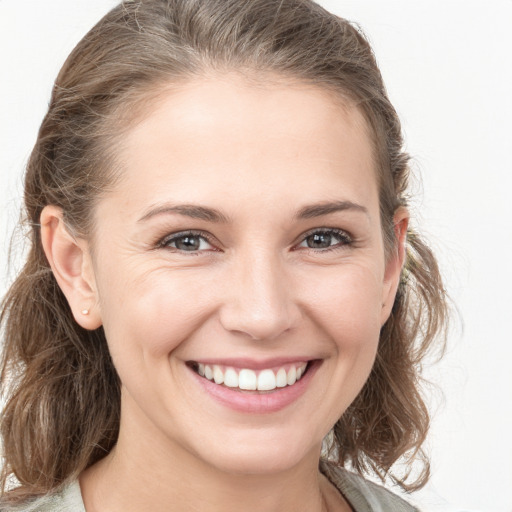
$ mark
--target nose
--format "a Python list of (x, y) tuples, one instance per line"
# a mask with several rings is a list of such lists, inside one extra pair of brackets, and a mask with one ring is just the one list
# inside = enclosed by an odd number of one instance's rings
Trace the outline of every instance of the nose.
[(301, 316), (299, 305), (294, 299), (293, 286), (289, 277), (278, 257), (272, 257), (266, 254), (253, 255), (241, 257), (231, 265), (225, 280), (225, 299), (220, 310), (220, 321), (225, 330), (235, 333), (242, 334), (254, 340), (272, 340), (292, 329), (297, 325)]

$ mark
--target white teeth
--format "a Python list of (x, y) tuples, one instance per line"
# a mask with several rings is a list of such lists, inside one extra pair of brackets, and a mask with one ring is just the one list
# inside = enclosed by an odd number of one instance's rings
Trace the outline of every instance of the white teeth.
[(287, 386), (287, 374), (284, 368), (280, 368), (276, 375), (276, 385), (279, 389), (280, 388)]
[(225, 373), (224, 376), (224, 384), (229, 387), (236, 388), (239, 386), (239, 380), (238, 375), (234, 369), (232, 368), (228, 368)]
[(287, 375), (287, 384), (289, 385), (293, 385), (296, 381), (297, 379), (296, 374), (296, 370), (295, 366), (292, 366), (288, 372)]
[(211, 365), (198, 363), (196, 370), (198, 374), (219, 385), (223, 384), (228, 387), (254, 391), (271, 391), (277, 388), (282, 388), (293, 385), (301, 378), (305, 371), (307, 363), (302, 363), (301, 365), (291, 364), (287, 372), (285, 368), (281, 368), (276, 372), (271, 369), (266, 369), (262, 370), (258, 373), (250, 369), (241, 369), (237, 370), (231, 367), (223, 367), (219, 365)]
[(276, 388), (276, 376), (272, 370), (268, 369), (263, 371), (258, 375), (257, 382), (257, 390), (272, 390)]
[(222, 384), (224, 381), (224, 375), (222, 371), (219, 367), (220, 366), (214, 366), (213, 371), (213, 377), (216, 384)]
[(253, 370), (247, 369), (242, 369), (239, 374), (239, 388), (245, 390), (257, 390), (257, 378), (256, 374)]

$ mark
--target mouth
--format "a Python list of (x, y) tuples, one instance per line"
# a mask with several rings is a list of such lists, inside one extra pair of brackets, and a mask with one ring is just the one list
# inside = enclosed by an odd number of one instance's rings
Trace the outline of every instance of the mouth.
[(296, 385), (308, 371), (311, 365), (312, 361), (299, 361), (266, 368), (262, 368), (257, 370), (249, 368), (240, 367), (218, 364), (211, 364), (193, 361), (190, 361), (186, 363), (197, 375), (215, 384), (235, 391), (248, 392), (267, 393)]
[(187, 361), (186, 365), (202, 391), (223, 407), (245, 414), (261, 414), (276, 413), (286, 409), (293, 404), (298, 402), (312, 384), (316, 374), (322, 365), (323, 359), (300, 358), (294, 359), (290, 358), (259, 361), (244, 359), (208, 360)]

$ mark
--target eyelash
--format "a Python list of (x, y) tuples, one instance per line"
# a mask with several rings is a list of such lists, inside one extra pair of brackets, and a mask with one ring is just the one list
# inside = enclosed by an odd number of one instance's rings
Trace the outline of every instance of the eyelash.
[[(346, 231), (333, 228), (316, 228), (303, 234), (299, 243), (294, 246), (294, 250), (300, 250), (301, 244), (306, 243), (308, 238), (315, 235), (326, 235), (338, 239), (338, 243), (322, 248), (306, 247), (301, 247), (303, 249), (316, 252), (328, 252), (342, 249), (353, 244), (353, 239)], [(198, 249), (189, 251), (170, 246), (172, 243), (176, 244), (180, 239), (191, 238), (201, 239), (215, 248), (207, 251), (217, 251), (210, 235), (202, 231), (197, 231), (191, 230), (172, 234), (166, 237), (156, 244), (158, 248), (169, 249), (174, 251), (191, 255), (198, 255), (205, 250)]]

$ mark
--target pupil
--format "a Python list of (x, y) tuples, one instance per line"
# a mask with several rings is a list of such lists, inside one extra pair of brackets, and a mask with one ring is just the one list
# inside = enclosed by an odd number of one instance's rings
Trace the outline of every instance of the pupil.
[(330, 246), (332, 241), (332, 236), (327, 233), (316, 233), (316, 234), (309, 236), (307, 241), (308, 247), (313, 248), (326, 248)]
[(200, 243), (199, 237), (193, 236), (186, 236), (179, 238), (176, 242), (176, 247), (181, 250), (187, 251), (198, 250)]

